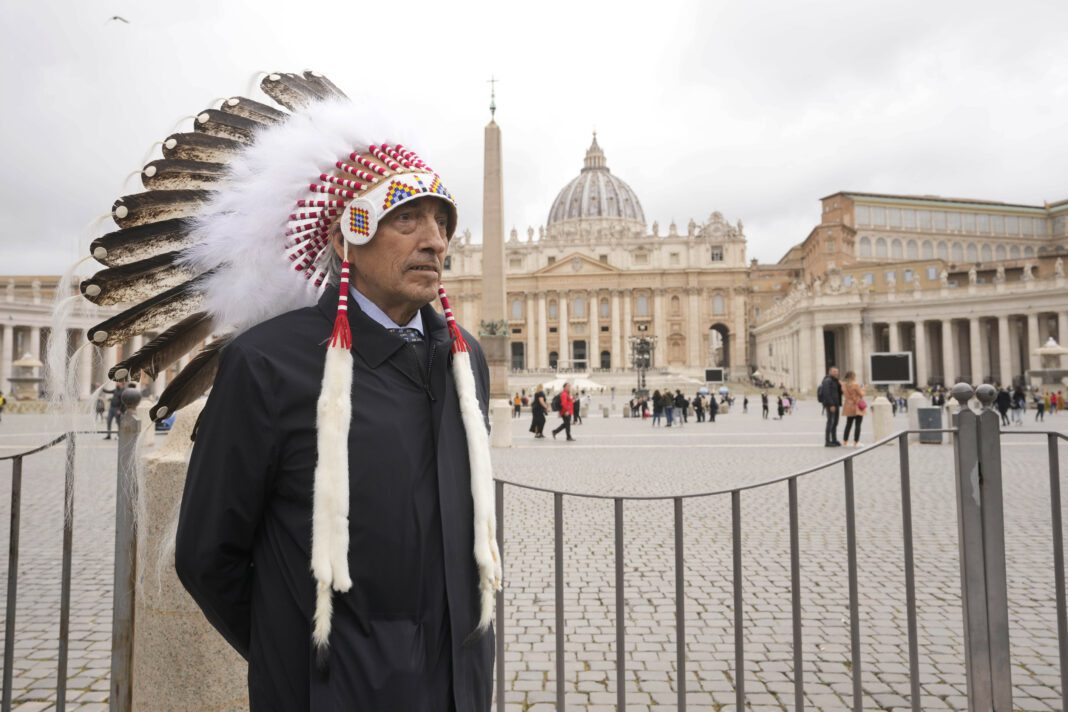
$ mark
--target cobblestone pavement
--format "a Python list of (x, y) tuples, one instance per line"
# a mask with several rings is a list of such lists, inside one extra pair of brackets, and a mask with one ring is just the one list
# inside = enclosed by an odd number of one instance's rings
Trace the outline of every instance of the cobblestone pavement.
[[(577, 442), (529, 439), (527, 416), (513, 422), (515, 448), (495, 451), (496, 475), (514, 482), (564, 491), (628, 497), (694, 494), (761, 482), (827, 461), (844, 451), (823, 449), (818, 405), (803, 401), (800, 413), (778, 422), (734, 411), (715, 422), (654, 429), (645, 421), (595, 416), (573, 429)], [(1004, 437), (1006, 525), (1015, 707), (1024, 711), (1060, 708), (1045, 442), (1036, 435)], [(887, 446), (859, 456), (855, 467), (862, 679), (865, 709), (907, 709), (909, 688), (897, 446)], [(947, 445), (911, 445), (910, 452), (923, 710), (966, 708), (952, 455)], [(798, 483), (806, 708), (830, 710), (850, 708), (852, 688), (842, 466), (804, 476)], [(553, 495), (506, 485), (504, 513), (506, 576), (506, 700), (509, 711), (555, 709), (553, 534)], [(564, 509), (566, 695), (569, 709), (608, 710), (616, 708), (613, 502), (565, 496)], [(85, 435), (78, 448), (68, 709), (105, 710), (108, 685), (115, 444)], [(753, 710), (793, 709), (793, 666), (786, 483), (746, 491), (741, 497), (747, 699)], [(625, 503), (626, 650), (628, 710), (675, 710), (676, 668), (673, 502), (652, 500)], [(17, 711), (54, 710), (58, 625), (63, 455), (58, 449), (26, 460), (14, 686)], [(730, 497), (723, 495), (685, 500), (687, 683), (689, 709), (734, 710), (734, 645)], [(0, 456), (43, 442), (56, 427), (34, 416), (7, 416), (0, 427)], [(11, 466), (0, 462), (0, 525), (8, 521)], [(1047, 427), (1068, 431), (1068, 415), (1048, 418)], [(6, 571), (7, 527), (2, 527), (0, 549)]]

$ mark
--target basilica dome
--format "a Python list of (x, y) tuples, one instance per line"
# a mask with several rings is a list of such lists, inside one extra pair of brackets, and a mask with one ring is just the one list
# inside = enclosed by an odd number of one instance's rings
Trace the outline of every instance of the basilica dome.
[(599, 223), (623, 223), (627, 228), (645, 228), (645, 219), (639, 200), (628, 184), (612, 174), (606, 164), (605, 156), (594, 134), (592, 143), (586, 153), (584, 165), (579, 175), (568, 183), (559, 193), (552, 205), (547, 224), (549, 228), (573, 221), (595, 221)]

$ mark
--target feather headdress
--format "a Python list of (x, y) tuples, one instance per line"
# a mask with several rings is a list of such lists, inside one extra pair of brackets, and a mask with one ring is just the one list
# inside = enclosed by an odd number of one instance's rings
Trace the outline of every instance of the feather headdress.
[[(384, 143), (365, 133), (374, 119), (356, 108), (332, 82), (317, 73), (266, 75), (260, 86), (281, 108), (237, 96), (196, 115), (193, 132), (173, 134), (162, 142), (163, 158), (146, 164), (141, 173), (144, 192), (116, 199), (111, 214), (119, 229), (92, 241), (90, 254), (106, 268), (81, 283), (83, 297), (99, 305), (131, 305), (86, 333), (97, 346), (114, 346), (151, 331), (160, 334), (108, 371), (111, 378), (122, 380), (144, 374), (154, 378), (216, 332), (237, 333), (279, 314), (315, 303), (330, 280), (339, 280), (338, 314), (325, 356), (324, 377), (317, 406), (318, 456), (314, 482), (311, 569), (317, 588), (312, 637), (320, 654), (328, 648), (333, 594), (352, 587), (348, 566), (349, 483), (347, 441), (354, 401), (353, 363), (347, 313), (349, 263), (332, 276), (328, 233), (337, 222), (348, 244), (365, 244), (373, 239), (379, 221), (401, 204), (430, 195), (449, 205), (448, 236), (456, 230), (456, 204), (439, 177), (417, 154), (396, 141)], [(443, 287), (439, 292), (453, 340), (452, 365), (468, 447), (474, 515), (474, 557), (479, 569), (481, 606), (478, 631), (490, 626), (495, 592), (501, 589), (501, 563), (496, 541), (488, 438), (476, 395), (468, 347), (450, 311)], [(204, 348), (167, 387), (149, 413), (154, 420), (169, 415), (203, 394), (212, 385), (225, 335)]]

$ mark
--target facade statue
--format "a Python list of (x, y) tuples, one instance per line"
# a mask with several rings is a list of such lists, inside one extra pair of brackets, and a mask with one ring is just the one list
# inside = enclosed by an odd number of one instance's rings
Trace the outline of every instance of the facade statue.
[(1034, 266), (1032, 263), (1029, 262), (1024, 264), (1022, 273), (1021, 280), (1025, 282), (1029, 282), (1034, 280), (1033, 270)]
[(813, 282), (812, 289), (814, 296), (822, 296), (822, 280), (817, 276)]
[(1054, 273), (1055, 277), (1060, 278), (1064, 278), (1064, 263), (1062, 258), (1058, 257), (1054, 264)]
[(697, 226), (696, 222), (691, 218), (688, 224), (687, 231), (688, 237), (692, 238), (696, 235)]
[(968, 279), (969, 285), (977, 285), (977, 272), (976, 268), (973, 264), (968, 271)]
[(939, 278), (941, 287), (945, 288), (949, 286), (948, 274), (947, 269), (943, 268), (940, 273)]
[(534, 235), (534, 231), (533, 227), (529, 226), (528, 225), (527, 236), (527, 241), (528, 243), (533, 241)]
[(652, 223), (652, 237), (659, 237), (659, 225), (657, 220)]
[(1004, 284), (1006, 280), (1005, 270), (1003, 265), (998, 265), (994, 279), (994, 284)]
[(678, 237), (678, 232), (677, 225), (673, 219), (669, 225), (669, 237)]

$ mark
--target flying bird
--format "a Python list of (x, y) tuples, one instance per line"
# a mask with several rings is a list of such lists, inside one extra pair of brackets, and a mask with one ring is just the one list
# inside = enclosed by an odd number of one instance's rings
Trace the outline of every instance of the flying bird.
[(131, 24), (128, 20), (123, 17), (116, 15), (109, 18), (108, 22), (115, 21), (120, 21), (126, 24)]

